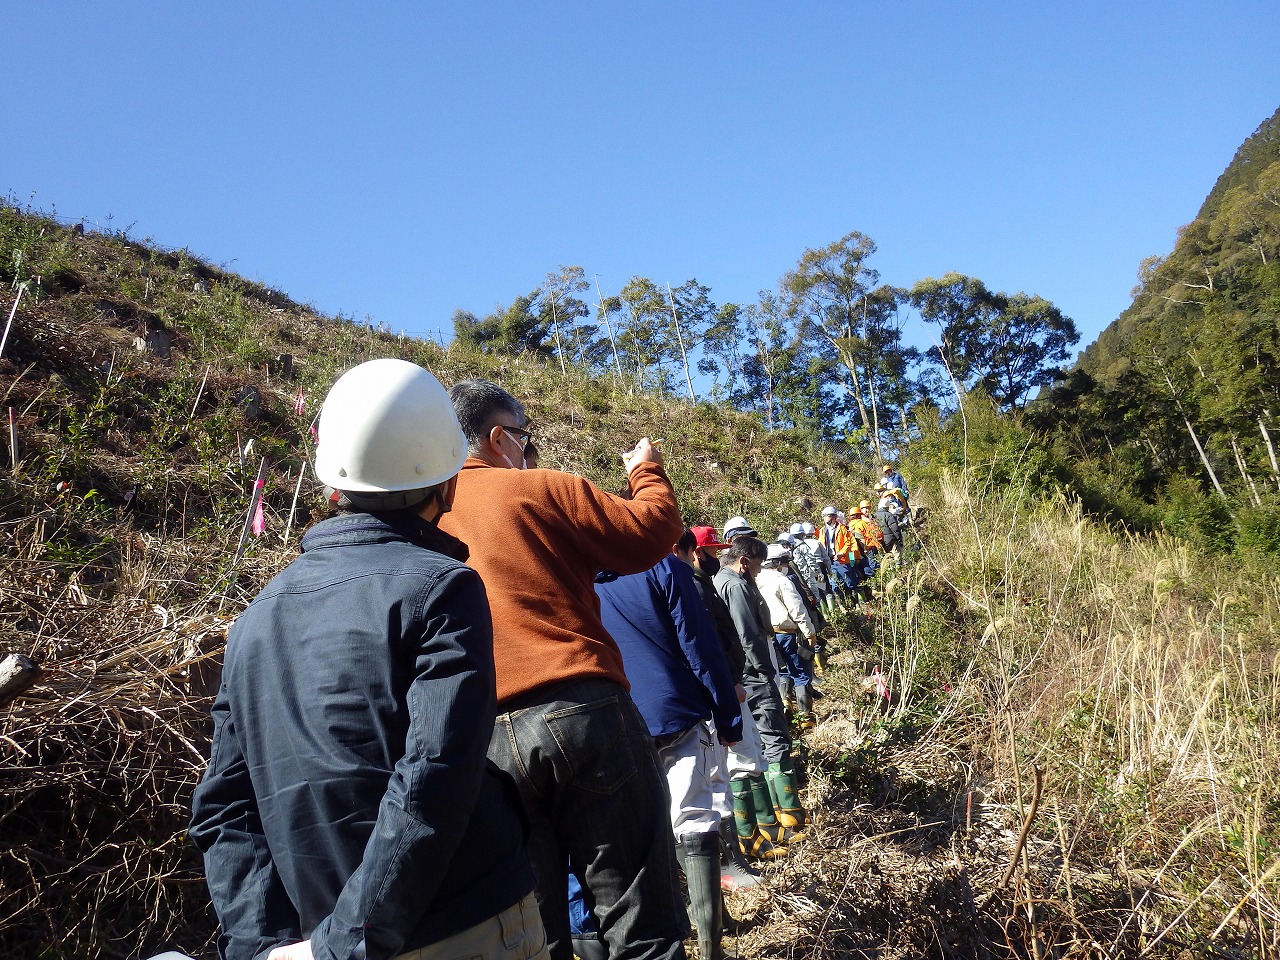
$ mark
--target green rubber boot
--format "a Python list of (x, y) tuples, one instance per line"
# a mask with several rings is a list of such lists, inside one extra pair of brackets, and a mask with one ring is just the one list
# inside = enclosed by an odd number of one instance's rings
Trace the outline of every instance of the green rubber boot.
[(690, 900), (689, 911), (692, 926), (696, 929), (699, 957), (703, 960), (723, 960), (724, 955), (721, 948), (722, 920), (722, 897), (720, 885), (720, 860), (718, 831), (679, 838), (676, 843), (677, 855), (684, 873)]
[[(735, 828), (739, 846), (745, 855), (760, 860), (774, 860), (784, 858), (787, 853), (785, 847), (779, 845), (762, 831), (757, 821), (756, 810), (753, 793), (753, 785), (750, 779), (736, 779), (731, 782)], [(774, 826), (774, 832), (781, 833), (771, 807), (768, 813)]]
[(776, 844), (781, 843), (789, 839), (784, 825), (776, 814), (770, 790), (764, 774), (753, 774), (747, 781), (750, 787), (753, 810), (758, 832), (767, 839)]
[(777, 813), (777, 819), (783, 827), (794, 832), (786, 839), (798, 839), (803, 835), (798, 832), (806, 825), (807, 815), (799, 800), (794, 767), (789, 763), (771, 763), (765, 775), (772, 801)]

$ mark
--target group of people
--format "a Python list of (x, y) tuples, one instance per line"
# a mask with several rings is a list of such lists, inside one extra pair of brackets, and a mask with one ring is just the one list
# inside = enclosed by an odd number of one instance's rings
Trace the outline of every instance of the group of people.
[[(757, 882), (747, 858), (777, 859), (804, 829), (788, 710), (800, 731), (810, 724), (826, 619), (838, 605), (854, 601), (876, 558), (897, 547), (910, 516), (905, 483), (887, 466), (880, 501), (893, 524), (864, 502), (849, 523), (829, 506), (821, 530), (799, 522), (768, 543), (740, 516), (722, 528), (684, 525), (660, 449), (644, 438), (623, 456), (628, 491), (615, 496), (572, 474), (530, 467), (535, 440), (522, 403), (484, 379), (460, 381), (449, 392), (420, 365), (383, 358), (358, 365), (336, 381), (321, 410), (315, 468), (336, 514), (306, 531), (300, 555), (261, 591), (232, 627), (226, 647), (209, 765), (194, 795), (190, 836), (203, 852), (225, 960), (401, 960), (682, 957), (692, 916), (703, 960), (721, 956), (722, 891)], [(688, 908), (678, 881), (677, 864), (686, 876)]]

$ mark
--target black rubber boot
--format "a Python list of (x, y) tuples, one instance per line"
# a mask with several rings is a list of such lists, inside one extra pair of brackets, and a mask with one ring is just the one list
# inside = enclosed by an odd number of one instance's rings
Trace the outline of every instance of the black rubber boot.
[(721, 946), (722, 917), (722, 895), (720, 887), (720, 860), (718, 831), (678, 838), (676, 845), (677, 853), (685, 875), (690, 899), (690, 919), (696, 930), (699, 955), (702, 960), (721, 960), (724, 956)]
[(799, 727), (804, 730), (813, 729), (815, 725), (815, 719), (813, 713), (813, 699), (811, 687), (807, 685), (797, 685), (795, 689), (797, 705), (797, 711), (796, 720)]
[(749, 865), (739, 846), (737, 833), (734, 823), (726, 819), (722, 819), (719, 826), (721, 861), (721, 890), (732, 892), (756, 887), (760, 881), (759, 873)]

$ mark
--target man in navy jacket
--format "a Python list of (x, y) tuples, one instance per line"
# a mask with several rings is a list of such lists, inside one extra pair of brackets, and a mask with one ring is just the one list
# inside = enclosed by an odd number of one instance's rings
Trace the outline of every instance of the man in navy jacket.
[(697, 927), (700, 956), (713, 960), (720, 957), (721, 913), (719, 835), (720, 813), (715, 809), (712, 776), (716, 758), (708, 720), (714, 720), (721, 742), (727, 745), (742, 739), (742, 719), (732, 674), (709, 614), (697, 590), (690, 566), (671, 554), (646, 572), (621, 578), (605, 572), (596, 578), (596, 591), (600, 599), (602, 621), (620, 649), (633, 698), (656, 744), (670, 786), (672, 823), (678, 855), (687, 878), (694, 923)]
[(190, 837), (203, 852), (210, 894), (222, 928), (218, 946), (222, 960), (383, 960), (410, 954), (422, 960), (463, 956), (500, 960), (547, 960), (546, 939), (533, 892), (534, 878), (525, 850), (526, 832), (514, 784), (486, 758), (496, 707), (491, 617), (483, 583), (465, 564), (466, 546), (438, 529), (437, 520), (448, 508), (467, 447), (444, 389), (424, 368), (386, 358), (357, 366), (334, 384), (321, 414), (316, 474), (334, 489), (332, 501), (345, 514), (318, 523), (302, 539), (302, 554), (264, 588), (231, 628), (214, 715), (210, 764), (194, 795)]

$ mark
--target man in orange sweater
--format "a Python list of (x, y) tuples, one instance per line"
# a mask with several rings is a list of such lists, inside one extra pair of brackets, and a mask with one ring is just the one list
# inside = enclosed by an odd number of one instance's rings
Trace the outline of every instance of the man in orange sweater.
[(675, 845), (667, 810), (665, 778), (647, 729), (631, 699), (619, 649), (602, 624), (593, 580), (602, 568), (626, 575), (647, 570), (665, 556), (684, 529), (660, 453), (645, 437), (625, 457), (631, 499), (606, 494), (581, 477), (555, 470), (525, 469), (531, 434), (522, 404), (499, 386), (484, 380), (464, 380), (452, 387), (451, 396), (470, 449), (459, 477), (453, 506), (439, 526), (468, 545), (469, 563), (485, 582), (493, 620), (498, 711), (488, 757), (516, 780), (530, 824), (529, 855), (537, 875), (539, 903), (553, 960), (571, 958), (566, 879), (569, 868), (579, 877), (611, 958), (681, 958), (688, 924), (676, 877)]

